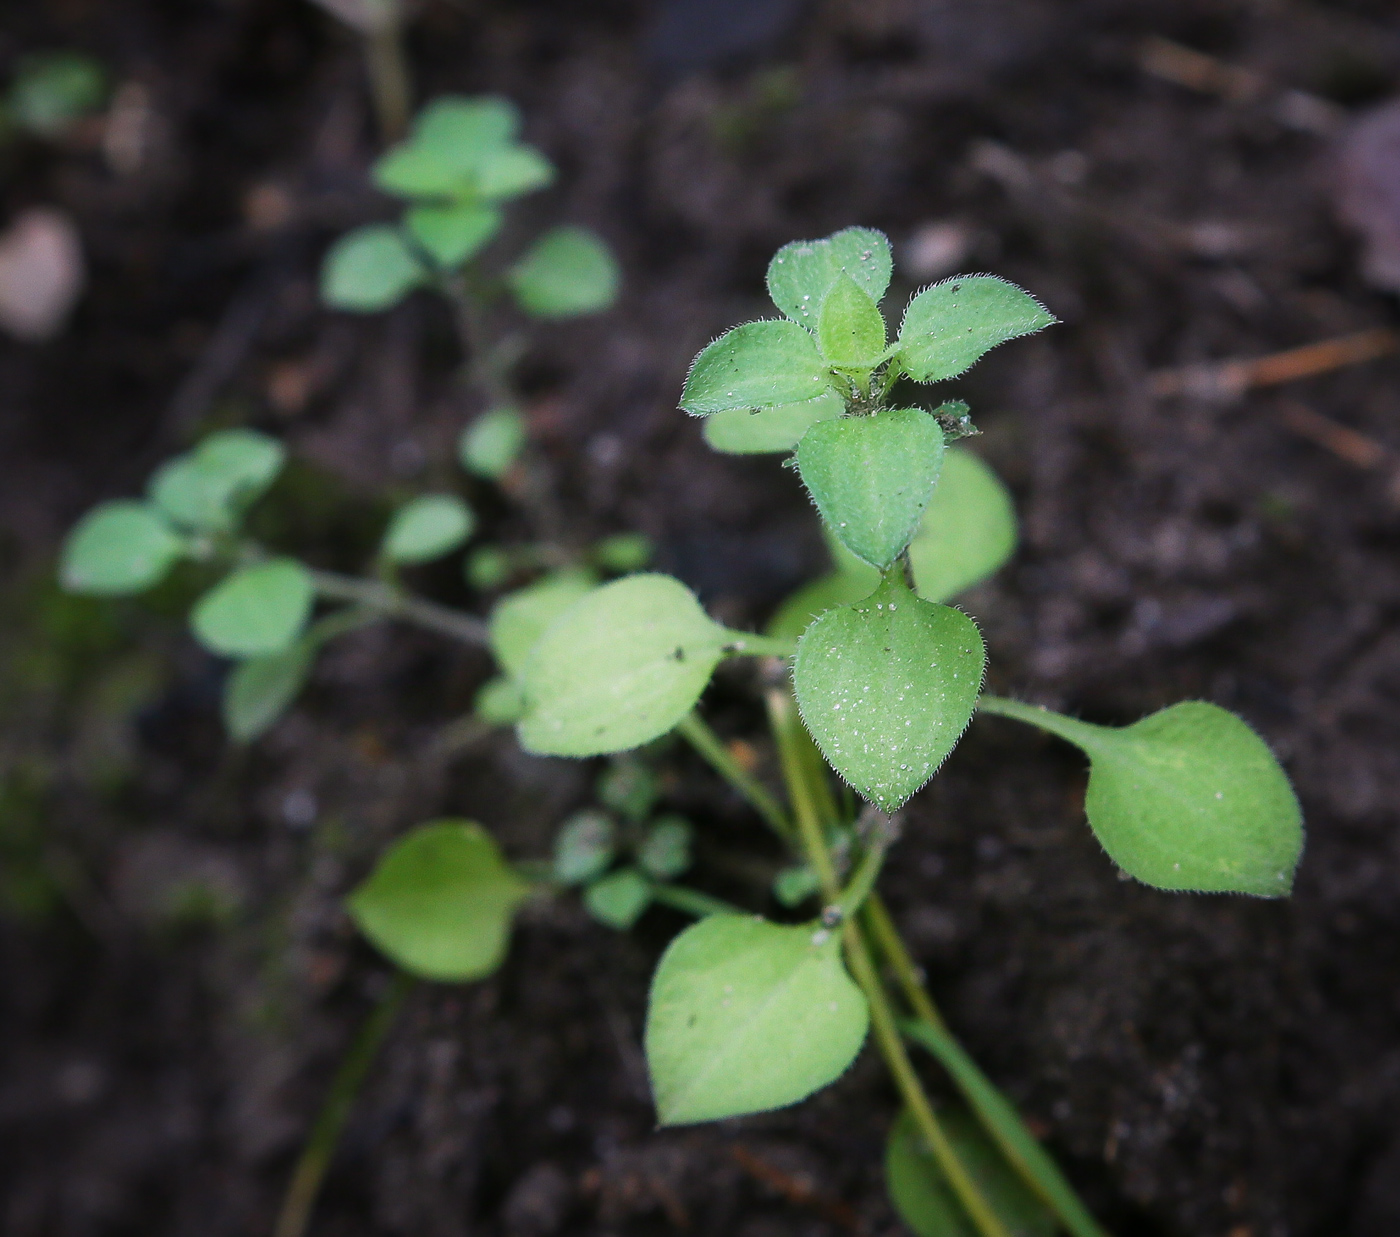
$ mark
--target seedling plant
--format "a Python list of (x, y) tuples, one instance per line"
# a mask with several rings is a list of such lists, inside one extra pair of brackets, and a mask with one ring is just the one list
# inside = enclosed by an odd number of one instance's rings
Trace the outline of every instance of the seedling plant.
[[(1008, 494), (992, 472), (956, 441), (974, 431), (962, 402), (917, 406), (909, 393), (959, 376), (992, 347), (1051, 325), (1053, 317), (1026, 292), (992, 275), (957, 276), (917, 293), (892, 340), (880, 306), (891, 277), (890, 245), (879, 231), (855, 228), (778, 250), (767, 283), (781, 317), (735, 326), (698, 355), (679, 400), (717, 451), (786, 454), (816, 506), (833, 551), (833, 569), (785, 603), (762, 635), (717, 624), (680, 580), (643, 571), (637, 546), (604, 547), (497, 601), (488, 622), (407, 593), (391, 570), (456, 551), (472, 529), (467, 509), (443, 496), (423, 496), (395, 514), (369, 577), (338, 577), (264, 550), (239, 534), (239, 515), (281, 466), (279, 445), (249, 431), (225, 431), (157, 472), (145, 501), (109, 504), (86, 517), (67, 545), (63, 579), (77, 591), (119, 593), (150, 587), (184, 554), (231, 569), (193, 608), (192, 629), (209, 650), (235, 659), (224, 710), (234, 736), (252, 737), (288, 704), (318, 647), (341, 630), (391, 616), (492, 648), (502, 669), (477, 706), (489, 721), (514, 723), (522, 747), (540, 755), (609, 758), (597, 806), (567, 821), (550, 860), (511, 864), (475, 822), (429, 822), (394, 843), (347, 902), (359, 930), (407, 975), (450, 984), (483, 978), (503, 963), (514, 913), (530, 898), (578, 886), (597, 919), (625, 928), (655, 901), (697, 917), (665, 950), (652, 981), (644, 1044), (660, 1124), (705, 1122), (792, 1105), (837, 1080), (872, 1038), (903, 1102), (886, 1150), (887, 1185), (898, 1212), (920, 1237), (1068, 1232), (1083, 1237), (1103, 1232), (1006, 1100), (948, 1032), (877, 889), (882, 864), (900, 834), (900, 809), (940, 768), (978, 711), (1025, 722), (1080, 747), (1090, 763), (1085, 815), (1111, 862), (1157, 889), (1286, 896), (1302, 846), (1301, 813), (1285, 775), (1263, 741), (1238, 717), (1206, 701), (1179, 703), (1118, 729), (984, 693), (985, 651), (976, 623), (946, 601), (999, 568), (1015, 549), (1015, 523)], [(651, 746), (673, 733), (690, 744), (752, 807), (789, 854), (772, 887), (771, 918), (679, 883), (689, 866), (690, 824), (654, 811), (659, 799), (647, 782)], [(779, 795), (695, 711), (717, 666), (731, 657), (752, 657), (783, 783)], [(397, 986), (360, 1036), (300, 1168), (281, 1234), (298, 1233), (353, 1090), (402, 992)], [(396, 254), (398, 295), (423, 281), (450, 291), (457, 266), (423, 256), (419, 230), (370, 233), (365, 254)], [(444, 185), (420, 172), (443, 132), (426, 119), (377, 175), (390, 186)], [(938, 1060), (962, 1101), (935, 1107), (910, 1054), (912, 1044)], [(600, 584), (601, 566), (634, 573)], [(334, 254), (327, 272), (361, 269)], [(462, 208), (462, 219), (486, 208), (480, 196)]]

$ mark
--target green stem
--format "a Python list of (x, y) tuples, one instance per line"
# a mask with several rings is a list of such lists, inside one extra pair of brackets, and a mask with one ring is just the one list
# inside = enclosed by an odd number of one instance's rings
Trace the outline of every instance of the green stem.
[(317, 595), (332, 600), (349, 602), (389, 618), (396, 618), (476, 646), (488, 644), (488, 626), (479, 619), (431, 601), (415, 597), (377, 581), (317, 570), (310, 572)]
[(796, 652), (796, 642), (792, 639), (766, 636), (754, 633), (737, 632), (737, 638), (725, 646), (725, 651), (733, 655), (791, 657)]
[(771, 728), (776, 740), (785, 781), (796, 819), (803, 851), (816, 873), (828, 902), (835, 901), (839, 894), (839, 878), (824, 838), (817, 797), (814, 793), (810, 764), (805, 758), (803, 739), (805, 733), (791, 692), (781, 687), (773, 687), (766, 694), (766, 702)]
[(273, 1232), (273, 1237), (302, 1237), (324, 1178), (333, 1157), (352, 1105), (368, 1071), (415, 981), (405, 973), (397, 972), (387, 990), (357, 1033), (333, 1080), (330, 1091), (295, 1169)]
[(747, 914), (742, 908), (723, 900), (687, 887), (668, 884), (657, 884), (652, 887), (652, 897), (657, 902), (699, 919), (718, 914), (739, 915)]
[(868, 898), (873, 895), (874, 886), (880, 873), (888, 846), (893, 839), (891, 831), (885, 830), (866, 847), (858, 865), (835, 904), (835, 909), (843, 921), (856, 915)]
[(386, 146), (399, 141), (407, 131), (411, 107), (411, 88), (409, 71), (403, 46), (402, 25), (398, 5), (395, 1), (385, 5), (383, 18), (364, 33), (364, 49), (373, 105), (381, 139)]
[(1106, 728), (1078, 720), (1045, 708), (1002, 697), (984, 695), (979, 698), (977, 711), (1017, 720), (1056, 735), (1087, 751), (1092, 749), (1097, 739), (1100, 743)]
[(777, 800), (762, 783), (738, 764), (712, 729), (693, 711), (678, 723), (676, 730), (759, 814), (780, 837), (789, 842), (793, 840), (792, 826)]

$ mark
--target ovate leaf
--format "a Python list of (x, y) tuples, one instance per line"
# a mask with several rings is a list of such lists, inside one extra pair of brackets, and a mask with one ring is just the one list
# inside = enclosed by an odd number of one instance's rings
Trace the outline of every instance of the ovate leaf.
[(928, 601), (946, 601), (993, 574), (1013, 556), (1017, 541), (1017, 523), (1011, 494), (990, 467), (969, 450), (953, 448), (946, 453), (940, 480), (908, 551), (917, 592)]
[(615, 828), (612, 818), (600, 811), (584, 810), (571, 815), (563, 824), (555, 842), (552, 874), (557, 881), (569, 885), (586, 883), (602, 875), (611, 864), (615, 851)]
[(403, 564), (420, 564), (439, 558), (457, 548), (469, 538), (475, 526), (475, 515), (458, 496), (447, 494), (421, 495), (400, 508), (394, 515), (383, 539), (382, 554), (390, 561)]
[(475, 193), (485, 201), (504, 201), (547, 186), (555, 179), (555, 166), (540, 152), (529, 145), (514, 144), (485, 153), (476, 172)]
[(1074, 743), (1090, 757), (1091, 767), (1085, 806), (1090, 825), (1112, 860), (1130, 876), (1162, 889), (1255, 894), (1268, 898), (1288, 895), (1303, 843), (1301, 811), (1286, 775), (1262, 739), (1236, 715), (1208, 702), (1192, 701), (1172, 705), (1122, 729), (1095, 725), (1011, 701), (986, 701), (986, 709), (1028, 722)]
[(798, 445), (797, 458), (800, 473), (826, 524), (853, 554), (876, 567), (886, 567), (900, 555), (916, 531), (937, 485), (944, 452), (943, 430), (929, 413), (914, 409), (885, 410), (870, 416), (846, 417), (817, 424), (806, 433)]
[(828, 371), (810, 335), (794, 323), (783, 321), (758, 321), (737, 326), (706, 347), (697, 358), (683, 388), (681, 407), (694, 416), (734, 409), (767, 408), (808, 401), (824, 394), (830, 383)]
[(491, 409), (476, 419), (462, 432), (458, 445), (458, 458), (464, 469), (474, 475), (494, 480), (503, 476), (515, 462), (526, 442), (526, 424), (522, 415), (512, 407), (502, 406)]
[(834, 608), (865, 600), (878, 586), (882, 577), (878, 570), (856, 559), (859, 571), (838, 570), (821, 577), (802, 587), (785, 601), (769, 622), (766, 631), (770, 636), (795, 638), (801, 635), (815, 618)]
[(495, 659), (510, 678), (518, 679), (535, 644), (553, 622), (599, 584), (596, 575), (585, 569), (566, 569), (554, 573), (501, 599), (493, 609), (489, 622), (489, 642)]
[(432, 102), (420, 113), (409, 138), (386, 153), (374, 166), (372, 173), (375, 184), (385, 191), (407, 198), (436, 198), (470, 196), (476, 194), (483, 164), (495, 153), (512, 145), (519, 128), (519, 112), (508, 100), (496, 97), (468, 98), (447, 95)]
[(332, 308), (355, 312), (377, 312), (390, 308), (427, 280), (429, 274), (396, 227), (385, 224), (374, 224), (357, 229), (340, 238), (327, 253), (321, 272), (321, 294), (323, 302)]
[(76, 51), (30, 53), (18, 59), (8, 94), (9, 107), (19, 125), (44, 138), (57, 139), (80, 117), (100, 107), (108, 91), (108, 74), (100, 61)]
[(75, 593), (104, 596), (138, 593), (160, 582), (183, 553), (184, 543), (158, 511), (140, 502), (121, 500), (103, 504), (86, 513), (65, 541), (59, 575), (64, 588)]
[(832, 285), (821, 305), (818, 327), (818, 340), (823, 357), (833, 366), (844, 369), (868, 370), (876, 365), (885, 349), (886, 329), (884, 320), (873, 299), (847, 275), (842, 274)]
[(607, 245), (593, 233), (581, 227), (561, 226), (546, 233), (507, 274), (507, 281), (524, 311), (538, 317), (561, 318), (594, 313), (608, 308), (615, 300), (620, 282), (618, 267)]
[(649, 876), (662, 881), (672, 880), (684, 873), (691, 865), (691, 845), (693, 830), (689, 823), (679, 815), (662, 816), (652, 823), (637, 853), (637, 859), (640, 866)]
[(420, 826), (395, 843), (382, 857), (371, 876), (352, 893), (346, 904), (358, 928), (383, 954), (412, 975), (440, 982), (464, 982), (483, 978), (497, 969), (504, 957), (512, 916), (529, 894), (529, 886), (505, 862), (492, 838), (477, 823), (446, 820)]
[(233, 429), (219, 432), (202, 441), (195, 450), (166, 462), (152, 477), (148, 486), (149, 499), (176, 525), (198, 532), (228, 532), (235, 528), (244, 509), (266, 490), (282, 469), (286, 452), (280, 443), (266, 435), (247, 429)]
[(710, 620), (686, 586), (671, 577), (649, 573), (624, 577), (585, 596), (555, 621), (531, 650), (521, 678), (528, 710), (517, 731), (523, 747), (540, 755), (589, 756), (625, 750), (646, 743), (672, 729), (695, 704), (721, 657), (743, 637)]
[(713, 450), (735, 454), (790, 452), (813, 424), (840, 416), (846, 405), (836, 391), (828, 390), (815, 399), (758, 410), (739, 408), (728, 409), (705, 417), (702, 430), (706, 442)]
[(660, 1124), (688, 1124), (773, 1109), (796, 1103), (840, 1076), (855, 1059), (867, 1032), (868, 1012), (864, 996), (843, 969), (839, 934), (812, 924), (784, 928), (749, 916), (714, 915), (685, 930), (668, 947), (653, 978), (645, 1036), (645, 1047)]
[(312, 608), (314, 588), (308, 571), (295, 559), (281, 558), (238, 570), (198, 600), (191, 614), (192, 627), (201, 644), (213, 652), (238, 659), (285, 651), (303, 630)]
[(518, 683), (506, 676), (499, 676), (489, 680), (478, 690), (473, 703), (474, 713), (479, 720), (493, 726), (510, 726), (515, 724), (524, 713), (524, 702)]
[(405, 216), (405, 223), (414, 240), (442, 267), (452, 269), (463, 264), (481, 250), (499, 230), (502, 220), (501, 212), (496, 208), (472, 202), (465, 202), (444, 206), (421, 206), (410, 209)]
[[(967, 1217), (953, 1190), (908, 1109), (902, 1111), (891, 1129), (886, 1149), (885, 1166), (887, 1190), (902, 1220), (919, 1237), (978, 1237), (979, 1230)], [(1017, 1175), (969, 1113), (960, 1108), (940, 1111), (938, 1119), (958, 1159), (1012, 1237), (1052, 1237), (1058, 1231), (1055, 1217)]]
[(584, 903), (589, 913), (600, 922), (619, 931), (629, 930), (650, 904), (652, 897), (650, 882), (634, 868), (624, 868), (594, 882), (585, 890)]
[(251, 658), (236, 665), (225, 682), (222, 703), (222, 716), (227, 733), (235, 742), (246, 743), (257, 738), (278, 720), (303, 688), (314, 661), (314, 650), (306, 640), (298, 640), (284, 651)]
[(654, 553), (654, 547), (650, 539), (643, 533), (616, 533), (603, 538), (592, 546), (592, 559), (604, 570), (618, 574), (624, 574), (639, 571), (649, 563)]
[(910, 302), (900, 332), (898, 354), (908, 375), (917, 382), (932, 382), (960, 375), (995, 345), (1043, 329), (1057, 320), (1030, 295), (1009, 282), (990, 275), (955, 276), (926, 289)]
[(774, 303), (787, 317), (811, 330), (816, 330), (819, 311), (830, 288), (844, 272), (878, 304), (888, 287), (892, 269), (890, 245), (884, 234), (874, 229), (848, 228), (823, 240), (793, 242), (782, 247), (770, 262), (767, 275), (767, 285)]
[(984, 646), (975, 624), (959, 611), (920, 600), (891, 572), (870, 599), (828, 611), (810, 625), (799, 642), (793, 672), (795, 692), (804, 722), (832, 767), (879, 810), (891, 814), (930, 778), (961, 737), (976, 704), (985, 665)]

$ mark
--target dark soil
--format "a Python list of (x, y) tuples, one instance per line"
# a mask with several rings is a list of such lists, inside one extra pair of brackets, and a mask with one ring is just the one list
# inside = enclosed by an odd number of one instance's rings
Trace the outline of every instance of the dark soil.
[[(978, 446), (1015, 487), (1025, 540), (1015, 564), (964, 601), (988, 633), (994, 687), (1107, 722), (1196, 696), (1236, 709), (1266, 736), (1294, 775), (1310, 829), (1295, 896), (1286, 902), (1166, 895), (1118, 879), (1083, 823), (1080, 758), (1005, 721), (979, 721), (935, 784), (916, 799), (885, 887), (949, 1019), (1120, 1237), (1391, 1237), (1400, 1231), (1400, 812), (1400, 507), (1386, 467), (1362, 470), (1290, 430), (1298, 403), (1400, 450), (1400, 360), (1383, 360), (1230, 402), (1152, 397), (1149, 372), (1209, 358), (1256, 355), (1395, 321), (1395, 304), (1359, 281), (1355, 243), (1332, 221), (1329, 142), (1278, 121), (1275, 94), (1231, 102), (1142, 72), (1140, 40), (1161, 33), (1357, 112), (1400, 85), (1400, 20), (1383, 0), (1307, 5), (1279, 0), (828, 0), (822, 3), (434, 0), (411, 31), (420, 91), (505, 92), (564, 175), (525, 210), (528, 226), (561, 217), (596, 226), (623, 255), (627, 292), (610, 315), (546, 332), (522, 364), (537, 443), (577, 536), (638, 528), (727, 621), (756, 623), (821, 561), (814, 519), (778, 462), (712, 456), (675, 404), (688, 359), (721, 328), (766, 311), (761, 276), (775, 246), (858, 222), (887, 229), (899, 246), (928, 221), (961, 221), (971, 237), (963, 266), (1000, 272), (1040, 294), (1065, 325), (997, 352), (959, 387), (986, 431)], [(80, 222), (92, 283), (66, 335), (49, 345), (0, 344), (0, 517), (7, 532), (0, 850), (12, 906), (0, 923), (0, 1227), (12, 1237), (267, 1233), (293, 1161), (341, 1052), (387, 975), (350, 929), (338, 902), (389, 837), (436, 814), (481, 818), (514, 856), (541, 856), (562, 814), (587, 800), (594, 767), (522, 757), (507, 736), (455, 753), (432, 744), (490, 671), (485, 658), (397, 628), (342, 641), (294, 712), (248, 754), (226, 749), (217, 722), (218, 668), (180, 635), (187, 579), (152, 607), (60, 603), (43, 583), (60, 533), (92, 501), (136, 490), (151, 465), (205, 426), (242, 421), (285, 435), (303, 463), (270, 500), (267, 535), (322, 562), (355, 565), (388, 496), (448, 475), (451, 440), (474, 406), (455, 384), (449, 325), (431, 302), (352, 322), (316, 307), (315, 265), (333, 233), (390, 208), (363, 188), (374, 143), (355, 45), (327, 16), (295, 0), (56, 0), (6, 9), (0, 66), (33, 49), (80, 46), (147, 91), (146, 159), (125, 176), (105, 165), (94, 134), (0, 152), (3, 211), (56, 202)], [(499, 977), (469, 989), (419, 988), (358, 1105), (312, 1229), (318, 1234), (781, 1234), (897, 1231), (879, 1168), (895, 1098), (873, 1053), (816, 1100), (766, 1117), (656, 1134), (638, 1045), (648, 975), (679, 917), (653, 910), (629, 936), (603, 930), (568, 901), (531, 912)], [(700, 885), (759, 904), (717, 849), (769, 860), (756, 820), (679, 751), (666, 757), (669, 803), (703, 826)], [(756, 738), (760, 719), (742, 676), (724, 675), (713, 696), (719, 729)], [(481, 493), (491, 536), (520, 536), (520, 515)], [(418, 581), (444, 600), (479, 606), (447, 571)]]

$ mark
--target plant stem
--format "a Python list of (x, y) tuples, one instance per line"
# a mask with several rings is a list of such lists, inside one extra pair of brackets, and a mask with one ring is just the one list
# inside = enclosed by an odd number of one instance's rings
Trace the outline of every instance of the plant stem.
[(431, 601), (413, 596), (377, 581), (312, 569), (311, 575), (317, 594), (327, 599), (350, 602), (375, 611), (386, 617), (397, 618), (476, 646), (488, 644), (488, 626), (479, 619)]
[(363, 35), (366, 66), (374, 110), (382, 142), (386, 145), (399, 141), (406, 134), (412, 103), (410, 77), (403, 46), (402, 21), (397, 0), (390, 0), (385, 5), (382, 18), (366, 30)]
[(880, 894), (875, 891), (867, 900), (862, 911), (866, 930), (873, 939), (877, 949), (891, 967), (906, 1001), (917, 1017), (938, 1029), (946, 1030), (946, 1025), (927, 992), (918, 969), (907, 949)]
[(743, 915), (748, 913), (736, 905), (688, 887), (669, 884), (657, 884), (652, 887), (652, 897), (657, 902), (699, 919), (718, 914)]
[(333, 1080), (329, 1094), (317, 1118), (305, 1147), (295, 1169), (273, 1232), (273, 1237), (302, 1237), (324, 1178), (333, 1157), (350, 1110), (365, 1077), (415, 981), (405, 973), (397, 971), (389, 987), (358, 1031)]
[[(875, 1040), (904, 1102), (937, 1164), (981, 1237), (1011, 1237), (966, 1169), (937, 1119), (903, 1043), (893, 1009), (855, 918), (844, 920), (843, 938), (851, 974), (867, 998)], [(790, 692), (774, 687), (767, 696), (770, 717), (783, 759), (784, 771), (807, 861), (818, 875), (827, 904), (840, 904), (841, 893), (835, 868), (805, 777), (805, 762), (800, 761), (798, 744), (794, 741), (793, 728), (801, 725)]]
[(778, 801), (761, 782), (741, 766), (731, 755), (715, 732), (693, 711), (678, 723), (676, 730), (758, 813), (779, 836), (790, 843), (795, 841), (792, 826)]

